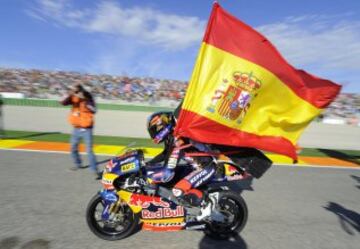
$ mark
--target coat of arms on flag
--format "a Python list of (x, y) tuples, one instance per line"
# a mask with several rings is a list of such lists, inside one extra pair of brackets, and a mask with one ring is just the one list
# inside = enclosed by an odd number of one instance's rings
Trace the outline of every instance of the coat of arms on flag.
[(257, 96), (257, 93), (261, 86), (261, 81), (254, 76), (252, 72), (249, 73), (237, 71), (238, 72), (234, 72), (230, 79), (223, 79), (219, 89), (215, 90), (213, 97), (212, 95), (211, 104), (207, 107), (207, 111), (213, 113), (217, 112), (221, 116), (226, 119), (235, 121), (240, 124), (242, 120), (245, 116), (247, 111), (250, 107), (251, 100)]

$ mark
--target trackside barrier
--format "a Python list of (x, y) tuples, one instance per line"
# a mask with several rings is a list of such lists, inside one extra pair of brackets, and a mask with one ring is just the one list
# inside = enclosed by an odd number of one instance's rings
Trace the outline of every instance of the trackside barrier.
[[(24, 106), (32, 106), (45, 107), (64, 108), (57, 100), (43, 99), (38, 99), (26, 98), (22, 99), (14, 98), (3, 98), (4, 103), (5, 105)], [(112, 110), (131, 111), (154, 112), (162, 110), (165, 111), (171, 111), (174, 109), (172, 108), (165, 107), (147, 106), (129, 105), (117, 104), (97, 103), (97, 107), (98, 109), (107, 110)]]

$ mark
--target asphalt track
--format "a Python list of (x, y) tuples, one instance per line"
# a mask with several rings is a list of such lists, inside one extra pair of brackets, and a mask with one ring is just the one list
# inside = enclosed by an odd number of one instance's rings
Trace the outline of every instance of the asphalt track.
[[(262, 179), (253, 181), (252, 186), (242, 193), (250, 210), (248, 223), (241, 235), (229, 241), (217, 242), (204, 237), (202, 232), (189, 231), (172, 233), (139, 232), (125, 240), (114, 242), (103, 241), (94, 236), (87, 227), (84, 216), (87, 202), (100, 188), (99, 182), (95, 181), (90, 171), (86, 169), (74, 172), (67, 169), (72, 165), (69, 155), (63, 154), (12, 151), (0, 151), (0, 249), (31, 249), (38, 248), (42, 249), (89, 248), (154, 248), (211, 249), (215, 248), (236, 249), (252, 248), (271, 249), (298, 249), (302, 248), (331, 249), (358, 249), (360, 244), (360, 170), (276, 166), (271, 168)], [(107, 158), (99, 157), (99, 162)]]

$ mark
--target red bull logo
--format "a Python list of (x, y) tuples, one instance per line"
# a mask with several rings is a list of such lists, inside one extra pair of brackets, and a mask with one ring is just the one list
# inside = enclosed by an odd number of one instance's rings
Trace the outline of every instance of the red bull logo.
[(226, 171), (228, 175), (232, 175), (239, 172), (236, 167), (229, 165), (224, 166), (227, 167), (226, 170)]
[(155, 206), (161, 207), (168, 208), (170, 207), (170, 203), (167, 202), (162, 200), (160, 197), (155, 197), (143, 195), (136, 194), (132, 194), (131, 199), (130, 197), (129, 205), (137, 206), (141, 206), (143, 208), (147, 208), (152, 204)]
[(168, 218), (183, 217), (184, 215), (184, 208), (181, 206), (177, 206), (177, 208), (176, 209), (166, 208), (158, 208), (155, 212), (147, 210), (148, 209), (142, 210), (142, 218), (145, 219), (155, 219)]

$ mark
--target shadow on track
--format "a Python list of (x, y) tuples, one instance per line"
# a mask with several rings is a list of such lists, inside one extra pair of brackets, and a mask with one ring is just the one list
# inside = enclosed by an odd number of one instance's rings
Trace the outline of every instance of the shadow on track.
[(247, 249), (247, 245), (243, 238), (240, 235), (236, 234), (235, 236), (227, 240), (214, 240), (206, 236), (200, 241), (199, 245), (199, 249), (220, 249), (218, 248), (225, 249)]
[(351, 235), (355, 235), (354, 230), (360, 233), (360, 214), (354, 211), (347, 209), (342, 206), (338, 204), (333, 202), (329, 202), (327, 206), (323, 208), (325, 209), (332, 212), (338, 216), (340, 224), (344, 231)]
[(19, 238), (14, 236), (15, 237), (10, 237), (2, 239), (0, 242), (0, 248), (2, 249), (4, 248), (8, 249), (12, 249), (16, 247), (19, 243)]
[[(360, 177), (355, 175), (351, 175), (351, 179), (352, 178), (357, 181), (357, 184), (360, 184)], [(360, 189), (360, 185), (359, 185), (355, 187), (359, 188), (357, 189)]]
[(329, 156), (330, 157), (346, 161), (353, 163), (357, 165), (360, 165), (360, 155), (350, 155), (336, 150), (324, 149), (320, 149), (320, 148), (316, 150), (318, 150), (323, 153)]
[[(17, 248), (24, 249), (50, 249), (50, 241), (49, 241), (42, 239), (37, 239), (26, 242), (19, 247)], [(12, 236), (14, 237), (9, 237), (1, 240), (0, 243), (0, 248), (3, 249), (13, 249), (20, 245), (20, 241), (18, 237)]]

